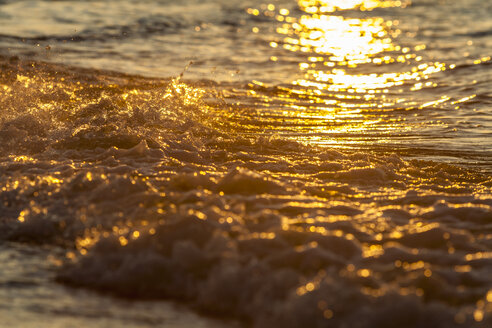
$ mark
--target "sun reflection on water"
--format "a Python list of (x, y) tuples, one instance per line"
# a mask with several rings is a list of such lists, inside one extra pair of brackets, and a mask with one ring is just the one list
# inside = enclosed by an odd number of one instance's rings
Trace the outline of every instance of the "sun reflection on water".
[[(277, 38), (268, 42), (275, 54), (270, 60), (276, 63), (297, 61), (298, 75), (281, 86), (271, 87), (257, 80), (250, 83), (249, 95), (258, 110), (251, 117), (263, 128), (285, 135), (291, 135), (294, 139), (324, 144), (363, 144), (369, 142), (386, 143), (391, 141), (383, 136), (395, 133), (400, 136), (414, 134), (421, 130), (435, 127), (446, 128), (446, 123), (438, 120), (422, 120), (419, 115), (401, 115), (402, 112), (415, 111), (442, 106), (446, 103), (453, 107), (462, 101), (432, 90), (440, 87), (435, 75), (454, 69), (457, 65), (441, 62), (425, 55), (427, 44), (419, 44), (409, 36), (408, 31), (400, 29), (400, 21), (370, 12), (376, 9), (388, 9), (399, 10), (411, 5), (411, 1), (354, 0), (350, 1), (308, 0), (298, 0), (298, 10), (290, 10), (269, 5), (262, 10), (250, 8), (246, 11), (253, 16), (264, 15), (275, 19), (279, 24), (276, 30)], [(471, 94), (461, 99), (471, 100), (475, 95)]]
[[(307, 12), (298, 21), (291, 24), (285, 24), (277, 31), (287, 36), (283, 39), (284, 49), (295, 52), (304, 52), (324, 55), (326, 57), (308, 57), (308, 61), (298, 64), (305, 77), (292, 82), (292, 84), (308, 87), (313, 87), (323, 90), (336, 92), (363, 93), (373, 94), (383, 92), (387, 93), (390, 87), (400, 86), (409, 81), (417, 82), (428, 79), (431, 75), (446, 69), (446, 65), (439, 62), (416, 64), (411, 63), (421, 61), (422, 57), (410, 52), (409, 47), (402, 47), (394, 42), (401, 32), (397, 27), (399, 21), (386, 21), (380, 17), (370, 18), (347, 18), (340, 16), (327, 15), (319, 13), (332, 13), (338, 10), (352, 9), (357, 8), (362, 10), (380, 7), (401, 7), (405, 5), (400, 1), (314, 1), (299, 1), (299, 7)], [(414, 66), (405, 70), (396, 70), (388, 65), (396, 62)], [(377, 65), (363, 71), (355, 69), (359, 66), (371, 63)], [(385, 65), (386, 72), (380, 74), (377, 66)], [(415, 46), (415, 51), (425, 50), (425, 45)], [(346, 69), (336, 67), (346, 65)], [(347, 107), (339, 102), (340, 107)]]
[(400, 7), (404, 7), (410, 4), (410, 1), (392, 1), (370, 0), (298, 0), (299, 7), (304, 11), (311, 14), (322, 13), (330, 13), (341, 10), (359, 9), (363, 11), (373, 10), (373, 9), (377, 8)]
[[(338, 16), (321, 15), (315, 14), (313, 15), (303, 15), (298, 22), (277, 29), (277, 33), (295, 36), (284, 38), (284, 48), (292, 51), (313, 52), (319, 54), (325, 54), (329, 55), (328, 59), (332, 62), (340, 62), (351, 66), (361, 63), (370, 62), (369, 57), (376, 54), (386, 51), (395, 50), (385, 30), (385, 21), (379, 18), (373, 19), (348, 19)], [(331, 63), (326, 66), (332, 66), (335, 63)]]

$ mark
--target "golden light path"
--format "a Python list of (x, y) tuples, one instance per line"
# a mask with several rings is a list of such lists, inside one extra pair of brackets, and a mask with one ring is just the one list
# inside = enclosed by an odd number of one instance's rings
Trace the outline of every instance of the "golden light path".
[(359, 9), (363, 11), (368, 10), (372, 10), (376, 8), (401, 7), (407, 6), (411, 2), (408, 0), (401, 1), (397, 1), (365, 0), (299, 0), (298, 2), (300, 7), (306, 12), (311, 14), (322, 13), (329, 13), (334, 12), (338, 10)]
[[(264, 83), (253, 80), (247, 93), (258, 101), (254, 104), (266, 110), (256, 114), (263, 122), (263, 126), (279, 132), (302, 133), (293, 137), (306, 141), (332, 145), (365, 142), (364, 134), (378, 133), (377, 143), (385, 143), (389, 141), (380, 134), (409, 133), (421, 128), (445, 127), (445, 123), (439, 120), (423, 122), (408, 116), (398, 115), (400, 111), (419, 110), (449, 102), (452, 107), (473, 98), (473, 93), (462, 99), (453, 99), (445, 94), (433, 93), (416, 96), (416, 92), (423, 89), (431, 89), (439, 87), (433, 76), (446, 70), (454, 69), (455, 65), (426, 59), (418, 53), (426, 49), (426, 44), (399, 45), (397, 41), (401, 36), (399, 20), (386, 20), (381, 17), (372, 17), (359, 13), (380, 8), (403, 8), (410, 5), (411, 1), (374, 1), (298, 0), (298, 8), (304, 13), (293, 15), (287, 8), (277, 8), (272, 4), (266, 6), (264, 11), (250, 8), (247, 12), (253, 15), (264, 15), (275, 18), (280, 24), (276, 30), (278, 38), (269, 42), (278, 55), (270, 57), (272, 62), (281, 62), (284, 57), (292, 60), (291, 52), (298, 61), (300, 76), (290, 81), (288, 86), (278, 87), (273, 91)], [(355, 138), (354, 131), (361, 134), (360, 141)], [(491, 60), (482, 57), (479, 62)], [(352, 133), (348, 139), (342, 135)], [(351, 10), (348, 16), (342, 13)]]

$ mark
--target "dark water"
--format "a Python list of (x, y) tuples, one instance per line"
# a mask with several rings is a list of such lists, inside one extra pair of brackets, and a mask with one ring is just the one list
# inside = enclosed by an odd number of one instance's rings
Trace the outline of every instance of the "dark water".
[(39, 327), (122, 326), (211, 327), (240, 325), (263, 327), (490, 327), (492, 318), (492, 4), (482, 1), (272, 1), (179, 1), (0, 1), (0, 256), (6, 264), (0, 275), (0, 326)]

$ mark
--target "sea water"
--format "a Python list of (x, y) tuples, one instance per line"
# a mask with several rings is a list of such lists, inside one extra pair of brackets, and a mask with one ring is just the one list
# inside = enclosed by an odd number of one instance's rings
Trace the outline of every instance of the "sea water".
[(277, 1), (108, 1), (0, 1), (0, 298), (0, 327), (79, 327), (85, 325), (105, 327), (211, 327), (243, 325), (261, 327), (490, 327), (492, 318), (492, 4), (482, 1), (281, 0)]

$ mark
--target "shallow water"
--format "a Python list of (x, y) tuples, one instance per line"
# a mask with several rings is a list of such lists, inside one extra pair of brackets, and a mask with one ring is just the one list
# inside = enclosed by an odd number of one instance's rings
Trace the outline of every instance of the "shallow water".
[[(279, 1), (271, 3), (232, 1), (187, 1), (177, 3), (166, 1), (0, 1), (0, 143), (0, 255), (9, 266), (0, 276), (0, 314), (8, 326), (79, 325), (209, 327), (240, 325), (266, 327), (487, 327), (492, 324), (492, 99), (491, 88), (492, 6), (479, 1)], [(219, 318), (212, 322), (185, 309)]]

